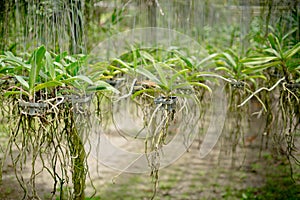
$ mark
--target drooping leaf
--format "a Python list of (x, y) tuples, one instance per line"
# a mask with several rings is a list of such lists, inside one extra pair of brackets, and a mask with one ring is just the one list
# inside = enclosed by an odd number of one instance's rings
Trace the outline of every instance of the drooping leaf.
[(243, 70), (242, 69), (242, 73), (248, 74), (253, 73), (260, 72), (268, 68), (272, 67), (276, 67), (282, 63), (279, 61), (276, 61), (262, 65), (255, 66), (253, 67), (248, 67)]
[(4, 94), (5, 98), (6, 97), (13, 95), (24, 95), (29, 96), (29, 94), (27, 92), (23, 91), (6, 91)]
[(44, 82), (46, 83), (41, 83), (37, 85), (34, 87), (34, 91), (36, 92), (42, 89), (54, 87), (61, 86), (63, 85), (63, 83), (58, 81), (52, 80), (53, 81)]
[(22, 59), (18, 57), (14, 56), (12, 52), (5, 52), (6, 57), (2, 60), (8, 62), (10, 62), (12, 64), (16, 64), (22, 67), (22, 68), (29, 69), (30, 69), (30, 65), (22, 61)]
[(95, 85), (89, 86), (88, 86), (86, 90), (90, 92), (95, 92), (103, 90), (111, 91), (117, 94), (118, 94), (121, 92), (109, 84), (104, 81), (98, 80), (100, 81), (97, 81), (93, 84)]
[(141, 68), (137, 68), (136, 71), (138, 73), (145, 76), (146, 77), (150, 80), (158, 84), (162, 84), (159, 79), (157, 79), (155, 75), (146, 69), (144, 68), (139, 67)]
[(278, 50), (271, 48), (267, 48), (269, 49), (265, 49), (264, 51), (271, 54), (272, 55), (278, 58), (282, 59), (282, 57), (281, 53), (277, 51)]
[(235, 76), (233, 71), (226, 67), (218, 67), (214, 69), (217, 71), (225, 71), (226, 72), (233, 77)]
[(185, 82), (187, 83), (182, 83), (175, 86), (173, 89), (178, 89), (186, 87), (196, 86), (201, 87), (207, 90), (211, 93), (212, 91), (210, 87), (203, 83), (197, 82)]
[(130, 69), (132, 68), (128, 65), (128, 64), (121, 60), (116, 58), (117, 59), (112, 60), (118, 62), (120, 64), (124, 67)]
[(197, 64), (197, 68), (199, 68), (199, 66), (201, 66), (208, 61), (214, 58), (219, 54), (215, 53), (213, 54), (212, 54), (203, 59)]
[(142, 94), (147, 92), (150, 93), (154, 93), (160, 91), (157, 89), (149, 88), (147, 89), (143, 89), (135, 92), (131, 97), (133, 99), (134, 99), (138, 96)]
[(242, 62), (242, 63), (246, 65), (261, 65), (267, 63), (271, 61), (276, 60), (277, 57), (271, 56), (262, 57), (264, 56), (260, 57), (246, 58), (240, 61)]
[(67, 83), (71, 83), (77, 80), (81, 80), (84, 81), (89, 84), (93, 85), (93, 81), (88, 77), (83, 75), (79, 75), (77, 76), (71, 77), (67, 79), (63, 80), (62, 81), (62, 82)]
[(26, 88), (28, 91), (29, 89), (29, 85), (27, 81), (25, 81), (25, 79), (21, 76), (15, 75), (16, 79), (20, 82), (20, 84)]

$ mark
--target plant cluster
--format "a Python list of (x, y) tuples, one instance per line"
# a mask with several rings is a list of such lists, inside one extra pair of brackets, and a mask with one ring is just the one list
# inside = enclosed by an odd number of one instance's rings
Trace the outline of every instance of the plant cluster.
[[(249, 27), (250, 33), (242, 40), (236, 40), (240, 29), (235, 26), (231, 28), (220, 26), (224, 34), (209, 38), (213, 29), (207, 25), (202, 29), (205, 34), (209, 55), (203, 58), (196, 58), (187, 54), (189, 50), (176, 47), (168, 49), (131, 47), (129, 52), (107, 62), (100, 62), (87, 66), (87, 55), (80, 54), (70, 55), (65, 52), (57, 54), (48, 50), (42, 45), (34, 50), (32, 54), (19, 56), (9, 51), (4, 52), (0, 57), (0, 100), (1, 124), (7, 124), (7, 131), (9, 139), (6, 155), (11, 157), (17, 179), (24, 190), (24, 198), (39, 198), (35, 188), (35, 177), (42, 171), (47, 170), (54, 180), (53, 195), (58, 187), (61, 198), (66, 194), (74, 199), (84, 199), (85, 178), (89, 175), (86, 160), (88, 153), (84, 148), (90, 126), (89, 117), (95, 113), (99, 118), (102, 126), (109, 126), (116, 123), (113, 115), (117, 115), (123, 108), (124, 104), (142, 119), (143, 127), (135, 136), (144, 134), (145, 150), (154, 184), (154, 196), (157, 188), (162, 148), (171, 141), (173, 136), (180, 131), (193, 132), (200, 132), (201, 126), (205, 126), (205, 113), (213, 97), (214, 86), (224, 84), (228, 101), (228, 124), (232, 125), (227, 136), (234, 153), (239, 145), (245, 145), (245, 121), (249, 114), (265, 119), (265, 128), (256, 134), (261, 136), (261, 150), (268, 145), (271, 137), (275, 144), (275, 154), (286, 155), (292, 167), (292, 161), (300, 164), (294, 153), (297, 149), (294, 142), (299, 131), (300, 115), (299, 99), (300, 75), (299, 15), (297, 8), (290, 20), (281, 16), (277, 26), (270, 26), (272, 5), (270, 5), (266, 18), (266, 26), (258, 20), (259, 27)], [(69, 34), (70, 50), (74, 53), (83, 48), (82, 11), (79, 1), (72, 0), (68, 5), (59, 0), (39, 2), (38, 10), (34, 10), (36, 1), (24, 1), (16, 8), (25, 13), (29, 23), (25, 33), (38, 39), (45, 37), (54, 49), (63, 49), (64, 43), (58, 42), (60, 33)], [(65, 24), (51, 32), (43, 32), (43, 25), (35, 33), (27, 32), (34, 22), (44, 23), (33, 17), (37, 15), (40, 20), (47, 19), (47, 27), (62, 13), (54, 11), (55, 5), (61, 8), (68, 7), (70, 12), (63, 15), (62, 20), (70, 19), (70, 27), (65, 30)], [(115, 27), (126, 17), (129, 0), (120, 10), (116, 9), (104, 16), (105, 22), (99, 27), (105, 34), (112, 34)], [(21, 175), (30, 154), (32, 175), (27, 179)], [(161, 7), (153, 7), (149, 6), (148, 18), (150, 24), (156, 24), (156, 9)], [(249, 113), (253, 101), (257, 101), (261, 109), (256, 113)], [(5, 3), (6, 15), (14, 13), (8, 11), (12, 3)], [(98, 23), (90, 22), (91, 29), (99, 30)], [(42, 161), (42, 168), (36, 167), (36, 161)], [(191, 1), (191, 5), (186, 4), (186, 8), (193, 8), (195, 2)], [(1, 24), (2, 30), (8, 27), (8, 24)], [(5, 49), (15, 50), (15, 43), (10, 47)], [(191, 19), (198, 23), (195, 16), (191, 14)], [(95, 33), (94, 38), (99, 37), (97, 31), (90, 31)], [(67, 187), (72, 181), (73, 189)], [(94, 104), (96, 111), (89, 107)], [(31, 9), (27, 16), (27, 6)], [(2, 44), (11, 44), (11, 40)], [(205, 8), (210, 9), (207, 2)], [(65, 194), (64, 185), (68, 190)], [(86, 1), (88, 6), (92, 1)], [(3, 35), (1, 42), (6, 39)], [(230, 42), (223, 42), (229, 38)], [(179, 12), (178, 16), (185, 14)], [(1, 13), (5, 13), (2, 7)], [(78, 14), (80, 20), (76, 20)], [(19, 26), (14, 24), (14, 28)]]
[[(115, 90), (107, 83), (82, 74), (84, 70), (86, 55), (78, 55), (70, 56), (65, 53), (57, 55), (46, 50), (45, 46), (40, 46), (26, 59), (18, 57), (10, 52), (6, 52), (1, 56), (0, 61), (1, 99), (1, 111), (3, 115), (1, 121), (9, 126), (8, 134), (9, 140), (6, 155), (10, 156), (14, 167), (17, 179), (24, 190), (24, 198), (32, 197), (38, 198), (35, 188), (35, 178), (40, 172), (45, 170), (49, 172), (54, 181), (53, 196), (58, 186), (60, 187), (60, 195), (63, 196), (63, 186), (70, 184), (69, 176), (70, 173), (69, 166), (72, 170), (72, 176), (73, 190), (69, 190), (71, 196), (75, 199), (82, 199), (84, 195), (85, 181), (87, 172), (86, 159), (86, 153), (84, 147), (85, 130), (89, 129), (86, 118), (90, 116), (89, 105), (91, 104), (93, 95), (99, 91)], [(27, 161), (28, 152), (31, 152), (31, 175), (28, 180), (21, 174)], [(36, 160), (43, 163), (42, 169), (36, 165)], [(17, 149), (17, 153), (13, 152)], [(60, 165), (60, 169), (56, 168)]]

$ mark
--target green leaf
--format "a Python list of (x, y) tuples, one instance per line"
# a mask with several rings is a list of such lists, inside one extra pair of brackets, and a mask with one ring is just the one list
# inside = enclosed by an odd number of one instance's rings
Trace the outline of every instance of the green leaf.
[(160, 84), (164, 85), (164, 87), (167, 87), (168, 83), (167, 82), (166, 75), (164, 74), (166, 74), (162, 69), (161, 65), (154, 62), (153, 61), (153, 66), (156, 70), (157, 71), (161, 81), (160, 80)]
[(0, 74), (13, 73), (14, 72), (13, 68), (14, 69), (16, 68), (14, 67), (10, 65), (11, 66), (5, 66), (2, 68), (0, 68)]
[(63, 84), (63, 83), (58, 81), (52, 80), (54, 81), (50, 81), (36, 85), (34, 88), (34, 90), (35, 92), (45, 88), (49, 88), (58, 86), (62, 86)]
[(265, 80), (267, 80), (266, 76), (262, 75), (249, 75), (251, 76), (246, 76), (246, 79), (255, 79), (259, 78)]
[(248, 58), (241, 60), (242, 63), (246, 65), (259, 65), (267, 63), (271, 61), (276, 60), (277, 57), (271, 56), (267, 56), (269, 57), (258, 57)]
[(216, 57), (217, 56), (219, 55), (217, 53), (213, 53), (215, 54), (212, 54), (208, 56), (202, 60), (197, 64), (197, 68), (203, 64), (204, 63)]
[(28, 96), (30, 95), (26, 92), (22, 91), (8, 91), (4, 93), (4, 96), (7, 97), (13, 95), (23, 95), (23, 94)]
[(234, 69), (236, 70), (237, 68), (237, 64), (234, 60), (234, 59), (231, 55), (227, 53), (223, 53), (223, 54), (227, 59), (229, 61), (228, 65), (229, 63), (229, 67), (230, 66)]
[(116, 58), (117, 59), (112, 60), (118, 62), (120, 64), (124, 67), (130, 69), (132, 68), (128, 65), (128, 64), (121, 60)]
[(162, 84), (159, 79), (157, 79), (155, 75), (149, 71), (144, 68), (137, 68), (136, 71), (138, 73), (145, 76), (146, 77), (150, 80), (158, 84)]
[(63, 80), (62, 81), (62, 82), (67, 83), (75, 83), (76, 80), (81, 80), (87, 82), (89, 84), (93, 85), (93, 81), (88, 77), (83, 75), (79, 75), (77, 76), (71, 77), (67, 79)]
[[(169, 80), (170, 84), (173, 84), (176, 79), (183, 74), (184, 74), (190, 71), (189, 69), (184, 69), (180, 71), (179, 71), (173, 75), (172, 76), (170, 82)], [(171, 87), (170, 85), (169, 87)]]
[(280, 59), (282, 59), (282, 57), (280, 53), (281, 52), (276, 51), (276, 49), (268, 48), (269, 49), (265, 49), (264, 51), (273, 55)]
[(293, 69), (295, 70), (300, 70), (300, 65), (298, 65), (298, 66)]
[(275, 38), (274, 40), (275, 36), (271, 33), (269, 33), (268, 38), (268, 40), (270, 44), (273, 49), (276, 49)]
[(93, 85), (95, 86), (91, 86), (87, 87), (86, 91), (90, 92), (94, 92), (108, 89), (104, 86), (100, 85)]
[(47, 52), (45, 53), (46, 61), (46, 65), (47, 71), (48, 71), (51, 78), (53, 81), (56, 77), (56, 75), (54, 66), (52, 58), (49, 52)]
[(53, 63), (54, 65), (64, 71), (63, 68), (64, 70), (64, 67), (61, 63), (54, 61)]
[(131, 97), (133, 99), (142, 94), (143, 93), (147, 92), (151, 92), (154, 93), (158, 91), (159, 90), (150, 88), (148, 89), (143, 89), (135, 92)]
[(77, 59), (71, 56), (67, 55), (66, 57), (65, 55), (65, 59), (72, 63), (77, 61)]
[(284, 58), (287, 59), (291, 58), (293, 56), (300, 51), (300, 42), (298, 43), (292, 48), (288, 50), (284, 53)]
[(55, 57), (55, 61), (57, 62), (61, 62), (68, 54), (66, 51), (64, 52), (63, 52)]
[(68, 64), (65, 66), (65, 70), (66, 69), (68, 74), (72, 76), (73, 76), (77, 75), (80, 67), (80, 63), (78, 62), (73, 62)]
[(285, 40), (287, 38), (296, 31), (298, 30), (298, 27), (295, 27), (295, 28), (291, 30), (283, 36), (282, 40)]
[(226, 67), (219, 67), (215, 68), (216, 71), (220, 71), (219, 70), (227, 72), (227, 73), (233, 77), (234, 77), (234, 72), (228, 68)]
[(29, 85), (27, 81), (26, 82), (22, 76), (15, 75), (17, 76), (15, 76), (16, 78), (20, 83), (22, 85), (28, 90), (29, 90)]
[(41, 68), (42, 66), (42, 61), (45, 55), (46, 51), (46, 50), (44, 46), (40, 46), (36, 51), (34, 51), (31, 61), (31, 68), (29, 76), (29, 90), (30, 94), (32, 94), (35, 83), (38, 76)]
[(207, 90), (211, 93), (212, 93), (212, 91), (210, 87), (205, 84), (198, 82), (192, 82), (188, 83), (194, 86), (197, 86), (202, 87)]
[(118, 70), (122, 72), (123, 73), (127, 73), (128, 71), (128, 69), (126, 68), (121, 68), (111, 65), (110, 64), (107, 68), (109, 69)]
[(203, 88), (207, 90), (211, 93), (212, 91), (210, 87), (205, 84), (198, 82), (190, 82), (186, 83), (182, 83), (177, 85), (173, 88), (174, 90), (177, 89), (189, 87), (194, 86), (198, 86)]
[(276, 67), (282, 63), (279, 61), (273, 61), (275, 62), (268, 63), (266, 64), (253, 67), (249, 67), (243, 70), (242, 69), (242, 73), (248, 74), (253, 73), (260, 72), (271, 67)]
[(14, 56), (12, 52), (5, 52), (6, 57), (2, 60), (8, 62), (10, 62), (12, 64), (16, 64), (23, 67), (27, 69), (30, 69), (30, 65), (29, 65), (22, 61), (22, 59), (18, 57)]
[(156, 61), (155, 60), (148, 52), (144, 51), (139, 51), (140, 55), (144, 58), (152, 62), (152, 63)]
[(96, 81), (93, 86), (88, 86), (86, 90), (90, 92), (94, 92), (103, 90), (110, 91), (114, 92), (114, 93), (118, 94), (121, 92), (109, 84), (104, 81), (98, 80), (100, 81)]
[(90, 84), (93, 84), (93, 82), (89, 77), (82, 75), (78, 75), (73, 77), (76, 78), (80, 80), (82, 80)]
[(176, 55), (176, 57), (179, 57), (180, 59), (181, 60), (186, 64), (187, 68), (192, 69), (194, 68), (194, 66), (188, 57), (183, 56), (185, 55), (179, 54), (179, 56)]

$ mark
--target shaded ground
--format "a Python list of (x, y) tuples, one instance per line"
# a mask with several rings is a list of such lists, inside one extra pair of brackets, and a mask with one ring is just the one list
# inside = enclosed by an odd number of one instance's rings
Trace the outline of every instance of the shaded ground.
[[(299, 166), (294, 165), (294, 177), (296, 183), (293, 182), (290, 176), (290, 170), (288, 160), (283, 156), (273, 156), (271, 144), (269, 149), (264, 149), (260, 153), (260, 137), (253, 137), (253, 133), (259, 131), (260, 127), (256, 126), (256, 128), (250, 131), (244, 136), (245, 142), (244, 146), (238, 145), (234, 154), (231, 150), (233, 148), (225, 141), (229, 140), (225, 134), (217, 144), (217, 145), (209, 155), (201, 160), (199, 156), (199, 139), (195, 140), (189, 151), (169, 167), (160, 170), (159, 175), (159, 184), (155, 199), (189, 200), (210, 199), (300, 199), (300, 171)], [(88, 181), (86, 191), (87, 195), (87, 199), (118, 200), (125, 200), (138, 199), (142, 200), (151, 198), (153, 194), (153, 185), (149, 174), (136, 174), (122, 173), (113, 170), (98, 163), (92, 156), (89, 161), (90, 176), (94, 186)], [(22, 199), (24, 193), (16, 180), (12, 166), (8, 162), (3, 169), (2, 183), (0, 186), (0, 199)], [(52, 199), (53, 184), (47, 172), (43, 171), (36, 179), (36, 183), (41, 199)], [(30, 173), (30, 169), (25, 168), (23, 172), (25, 177)], [(122, 139), (120, 136), (114, 136), (117, 141)]]
[[(274, 162), (270, 154), (265, 153), (261, 159), (248, 157), (250, 151), (251, 155), (255, 151), (252, 147), (247, 148), (247, 153), (244, 163), (241, 165), (232, 166), (231, 159), (225, 155), (219, 159), (217, 154), (221, 153), (216, 150), (211, 155), (204, 159), (199, 159), (197, 145), (193, 145), (189, 153), (187, 153), (173, 165), (160, 171), (160, 176), (159, 187), (155, 199), (176, 199), (180, 200), (203, 199), (264, 199), (259, 196), (266, 195), (264, 192), (270, 193), (283, 192), (277, 189), (283, 190), (287, 193), (284, 199), (300, 199), (300, 185), (292, 182), (289, 171), (288, 164), (286, 161), (280, 161)], [(147, 199), (151, 198), (153, 190), (152, 189), (151, 179), (148, 174), (141, 175), (131, 174), (122, 174), (120, 175), (116, 172), (111, 175), (104, 178), (100, 181), (96, 178), (93, 180), (97, 190), (96, 196), (100, 196), (100, 199)], [(277, 184), (270, 187), (271, 182), (275, 180)], [(110, 174), (105, 172), (105, 169), (103, 169), (104, 174)]]

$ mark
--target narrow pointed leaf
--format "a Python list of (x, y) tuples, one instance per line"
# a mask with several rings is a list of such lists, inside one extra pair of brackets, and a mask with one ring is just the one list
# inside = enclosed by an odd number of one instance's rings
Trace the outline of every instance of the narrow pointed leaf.
[(46, 61), (46, 65), (47, 71), (48, 71), (51, 78), (53, 80), (55, 79), (56, 75), (54, 66), (53, 61), (49, 52), (47, 52), (45, 53)]
[(31, 90), (33, 89), (40, 70), (42, 65), (41, 64), (43, 59), (45, 55), (46, 50), (44, 46), (40, 46), (36, 51), (35, 50), (31, 59), (31, 68), (29, 76), (29, 88), (31, 95), (33, 91)]
[(297, 44), (292, 48), (288, 50), (284, 53), (284, 57), (287, 59), (289, 59), (293, 56), (300, 51), (300, 42)]

